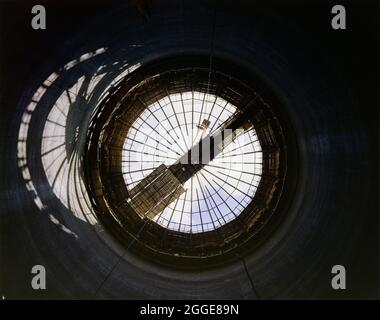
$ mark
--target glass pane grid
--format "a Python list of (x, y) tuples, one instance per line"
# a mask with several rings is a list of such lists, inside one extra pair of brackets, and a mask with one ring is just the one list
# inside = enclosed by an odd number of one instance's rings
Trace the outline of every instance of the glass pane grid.
[[(253, 127), (239, 136), (230, 144), (214, 159), (182, 185), (186, 191), (158, 214), (152, 220), (164, 227), (176, 231), (188, 233), (199, 233), (217, 229), (237, 217), (253, 199), (262, 176), (262, 154), (261, 145)], [(123, 147), (122, 161), (123, 175), (128, 191), (133, 188), (156, 168), (162, 164), (169, 166), (173, 164), (194, 145), (195, 145), (206, 135), (214, 132), (237, 111), (236, 107), (221, 98), (211, 94), (205, 94), (201, 92), (183, 92), (165, 97), (148, 106), (132, 126), (129, 131)], [(207, 129), (200, 126), (205, 119), (211, 122)]]

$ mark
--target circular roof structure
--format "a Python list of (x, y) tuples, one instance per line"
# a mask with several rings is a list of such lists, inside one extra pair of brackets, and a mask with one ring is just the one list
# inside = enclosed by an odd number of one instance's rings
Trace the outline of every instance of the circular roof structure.
[[(254, 128), (250, 126), (249, 130), (243, 132), (216, 157), (184, 183), (183, 187), (185, 191), (154, 216), (152, 220), (163, 227), (176, 231), (188, 233), (198, 233), (214, 230), (237, 218), (253, 199), (261, 179), (262, 171), (262, 154), (260, 142)], [(237, 108), (225, 100), (212, 94), (188, 91), (169, 95), (156, 101), (147, 107), (135, 121), (130, 128), (123, 146), (122, 161), (123, 176), (128, 190), (132, 190), (162, 164), (168, 167), (174, 164), (181, 156), (199, 143), (201, 139), (209, 134), (213, 134), (237, 112)]]
[(237, 248), (256, 239), (257, 243), (260, 235), (275, 211), (280, 197), (286, 170), (286, 150), (281, 127), (268, 102), (274, 100), (271, 92), (263, 89), (262, 83), (256, 77), (240, 80), (241, 69), (226, 70), (226, 64), (214, 59), (214, 70), (210, 75), (208, 59), (200, 56), (170, 58), (155, 61), (131, 73), (110, 91), (99, 106), (90, 124), (87, 152), (84, 159), (89, 192), (101, 222), (129, 249), (149, 259), (166, 264), (178, 263), (178, 259), (185, 261), (188, 267), (193, 267), (206, 261), (211, 264), (226, 261), (228, 254), (232, 259)]

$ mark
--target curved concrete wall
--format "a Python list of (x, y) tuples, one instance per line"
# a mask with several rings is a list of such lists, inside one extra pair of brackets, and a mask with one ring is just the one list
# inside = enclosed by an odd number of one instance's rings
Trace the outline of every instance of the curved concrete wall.
[[(355, 33), (337, 38), (324, 28), (325, 19), (307, 18), (295, 7), (253, 5), (243, 1), (154, 1), (149, 18), (144, 20), (132, 4), (80, 6), (58, 5), (48, 7), (49, 24), (45, 34), (41, 36), (23, 26), (10, 23), (5, 30), (14, 35), (4, 39), (10, 48), (2, 54), (2, 88), (1, 165), (2, 283), (4, 295), (10, 298), (101, 298), (150, 299), (181, 298), (196, 299), (318, 298), (377, 297), (377, 265), (378, 261), (376, 195), (374, 177), (376, 173), (376, 148), (373, 128), (375, 113), (370, 105), (377, 102), (373, 89), (375, 83), (370, 58), (358, 67), (354, 64), (356, 53), (351, 41), (359, 36)], [(297, 189), (285, 220), (262, 247), (242, 260), (222, 268), (194, 272), (181, 272), (147, 263), (132, 255), (117, 243), (98, 222), (93, 212), (84, 187), (81, 159), (87, 128), (93, 110), (118, 76), (130, 71), (151, 60), (173, 54), (192, 53), (209, 53), (212, 46), (215, 54), (243, 65), (262, 76), (281, 98), (287, 108), (279, 112), (286, 114), (295, 129), (300, 161)], [(343, 293), (330, 290), (331, 266), (343, 263), (350, 275), (349, 289)], [(47, 291), (35, 291), (30, 287), (31, 269), (34, 264), (43, 264), (47, 271)], [(13, 10), (21, 10), (28, 19), (28, 5)], [(325, 6), (315, 6), (317, 13), (324, 14)], [(365, 74), (370, 84), (366, 85), (359, 80)], [(342, 56), (349, 49), (351, 54)]]

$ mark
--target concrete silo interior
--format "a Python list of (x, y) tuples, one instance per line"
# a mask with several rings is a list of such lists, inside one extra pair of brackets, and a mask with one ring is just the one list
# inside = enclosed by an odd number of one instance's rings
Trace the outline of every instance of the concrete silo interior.
[[(353, 5), (350, 12), (351, 27), (343, 33), (330, 31), (331, 2), (310, 1), (311, 16), (301, 1), (278, 2), (274, 1), (153, 1), (45, 1), (48, 28), (39, 32), (30, 28), (30, 1), (3, 4), (1, 8), (1, 139), (0, 179), (1, 191), (1, 294), (10, 299), (316, 299), (379, 298), (378, 261), (377, 158), (378, 52), (375, 14), (368, 14), (369, 3)], [(331, 288), (331, 267), (344, 264), (348, 277), (347, 291), (336, 291)], [(44, 265), (47, 273), (47, 290), (33, 290), (30, 285), (32, 265)], [(206, 156), (203, 148), (209, 136), (216, 151)], [(361, 30), (374, 30), (364, 38)]]

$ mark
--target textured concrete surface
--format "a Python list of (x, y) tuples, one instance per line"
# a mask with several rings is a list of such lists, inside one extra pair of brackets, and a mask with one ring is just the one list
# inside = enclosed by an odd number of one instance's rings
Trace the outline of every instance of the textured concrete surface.
[[(343, 34), (331, 33), (329, 21), (330, 3), (314, 6), (314, 14), (308, 16), (300, 6), (252, 5), (247, 1), (153, 1), (150, 18), (146, 21), (131, 4), (125, 1), (108, 5), (58, 1), (56, 5), (47, 5), (48, 29), (40, 33), (29, 29), (29, 2), (2, 5), (1, 51), (1, 134), (0, 138), (1, 232), (1, 294), (8, 298), (54, 298), (191, 299), (322, 298), (378, 297), (378, 251), (377, 182), (377, 86), (378, 54), (376, 47), (377, 27), (370, 13), (365, 22), (360, 14), (368, 11), (363, 4), (351, 10), (351, 28)], [(144, 262), (119, 246), (96, 221), (82, 184), (80, 158), (91, 112), (105, 89), (121, 71), (165, 55), (198, 52), (209, 53), (211, 43), (213, 8), (215, 8), (215, 53), (250, 68), (265, 78), (284, 101), (287, 113), (296, 131), (301, 163), (297, 189), (286, 220), (263, 246), (242, 261), (216, 269), (193, 273), (166, 269)], [(55, 175), (51, 170), (48, 176), (41, 157), (46, 123), (59, 100), (67, 118), (57, 118), (64, 122), (64, 155)], [(335, 292), (330, 288), (331, 267), (336, 264), (346, 265), (349, 289), (344, 292)], [(47, 272), (47, 291), (32, 291), (30, 270), (35, 263), (45, 265)], [(87, 87), (102, 65), (106, 74), (95, 86)], [(42, 98), (35, 94), (39, 88), (47, 89)], [(46, 81), (53, 72), (57, 73), (55, 80)], [(41, 98), (32, 107), (32, 98)], [(365, 40), (362, 32), (367, 31)]]

